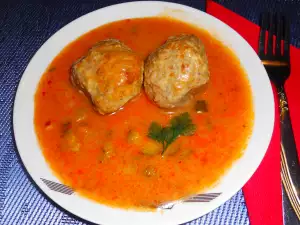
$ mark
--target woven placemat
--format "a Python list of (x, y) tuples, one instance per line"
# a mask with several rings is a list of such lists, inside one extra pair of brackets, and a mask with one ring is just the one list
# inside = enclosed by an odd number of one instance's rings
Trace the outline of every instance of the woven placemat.
[(291, 44), (299, 48), (300, 48), (300, 0), (213, 0), (220, 4), (253, 22), (259, 25), (259, 16), (261, 12), (279, 12), (285, 14), (289, 19), (291, 23)]

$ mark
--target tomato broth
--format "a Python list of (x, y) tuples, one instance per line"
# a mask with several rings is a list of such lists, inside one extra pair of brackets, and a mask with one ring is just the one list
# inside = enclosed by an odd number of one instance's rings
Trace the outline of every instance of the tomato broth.
[[(143, 209), (154, 207), (164, 202), (174, 200), (200, 192), (212, 187), (242, 154), (252, 130), (254, 115), (253, 110), (251, 89), (246, 75), (238, 59), (230, 50), (206, 31), (185, 23), (168, 18), (153, 17), (149, 18), (130, 19), (110, 23), (90, 31), (68, 45), (55, 57), (42, 77), (35, 95), (35, 113), (34, 120), (36, 132), (42, 151), (47, 161), (54, 172), (64, 184), (71, 186), (75, 191), (83, 196), (113, 207)], [(147, 98), (144, 92), (125, 105), (121, 110), (111, 115), (102, 116), (95, 111), (88, 98), (72, 86), (70, 82), (70, 69), (73, 63), (85, 54), (95, 43), (108, 38), (115, 38), (122, 41), (140, 55), (144, 59), (171, 36), (183, 33), (196, 34), (204, 43), (208, 59), (210, 74), (210, 79), (208, 83), (194, 98), (207, 103), (207, 112), (197, 113), (194, 107), (187, 107), (168, 113), (155, 105)], [(163, 155), (151, 153), (151, 148), (155, 148), (159, 144), (148, 137), (148, 130), (151, 123), (156, 122), (164, 126), (170, 123), (170, 119), (183, 112), (188, 112), (196, 128), (195, 134), (190, 136), (180, 136), (168, 148)], [(75, 146), (69, 146), (75, 138), (77, 142)], [(150, 153), (141, 151), (146, 148), (150, 148)]]

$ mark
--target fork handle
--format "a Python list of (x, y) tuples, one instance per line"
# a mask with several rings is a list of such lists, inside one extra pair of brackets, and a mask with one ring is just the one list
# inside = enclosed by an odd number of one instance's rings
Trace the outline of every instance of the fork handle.
[(300, 169), (297, 150), (290, 118), (288, 103), (285, 91), (283, 85), (276, 86), (279, 100), (280, 121), (281, 141), (281, 176), (283, 184), (287, 194), (292, 206), (296, 213), (298, 218), (300, 219)]

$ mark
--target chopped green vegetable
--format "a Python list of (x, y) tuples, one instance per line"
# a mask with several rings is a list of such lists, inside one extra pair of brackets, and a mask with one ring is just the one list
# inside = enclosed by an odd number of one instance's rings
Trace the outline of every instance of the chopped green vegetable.
[(197, 113), (201, 113), (208, 112), (207, 102), (204, 100), (198, 100), (195, 105), (195, 109)]
[(196, 129), (196, 128), (195, 124), (193, 124), (191, 119), (189, 113), (186, 112), (179, 115), (171, 119), (170, 124), (170, 125), (166, 127), (162, 127), (162, 126), (155, 122), (152, 122), (149, 128), (148, 133), (148, 137), (162, 144), (163, 145), (163, 149), (162, 154), (162, 156), (170, 144), (176, 140), (180, 135), (186, 136), (190, 136), (194, 134)]

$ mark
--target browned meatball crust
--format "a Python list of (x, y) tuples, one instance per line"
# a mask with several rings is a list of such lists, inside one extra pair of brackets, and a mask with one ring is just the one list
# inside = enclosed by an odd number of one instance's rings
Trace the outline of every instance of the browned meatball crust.
[(93, 104), (95, 109), (102, 115), (112, 113), (116, 111), (134, 97), (140, 93), (143, 81), (143, 60), (125, 44), (115, 39), (108, 39), (98, 43), (88, 51), (86, 56), (74, 63), (71, 70), (71, 83), (77, 88), (84, 92), (87, 97), (89, 97)]
[(194, 35), (182, 34), (181, 35), (169, 37), (167, 41), (150, 55), (147, 59), (145, 64), (144, 79), (144, 85), (146, 93), (150, 99), (163, 108), (172, 108), (184, 104), (188, 98), (188, 96), (191, 91), (196, 89), (208, 82), (209, 78), (208, 62), (204, 46), (200, 39)]

